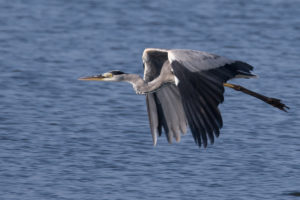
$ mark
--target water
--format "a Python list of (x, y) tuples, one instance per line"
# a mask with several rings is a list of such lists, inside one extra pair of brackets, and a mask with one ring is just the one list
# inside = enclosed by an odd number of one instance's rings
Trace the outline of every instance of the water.
[[(91, 1), (1, 0), (0, 5), (0, 156), (0, 198), (5, 200), (64, 199), (183, 199), (297, 199), (288, 193), (300, 191), (300, 138), (299, 134), (300, 120), (299, 102), (300, 2), (280, 0), (256, 1), (199, 1), (195, 0), (179, 1)], [(225, 102), (221, 106), (224, 122), (220, 138), (206, 149), (199, 149), (194, 143), (190, 133), (183, 137), (181, 143), (167, 144), (165, 137), (159, 138), (158, 147), (153, 147), (148, 122), (144, 96), (135, 95), (130, 85), (118, 83), (83, 82), (76, 79), (82, 76), (91, 75), (117, 69), (127, 72), (143, 74), (141, 56), (143, 49), (148, 47), (198, 49), (245, 61), (253, 65), (260, 79), (250, 80), (239, 80), (234, 82), (269, 96), (280, 98), (291, 108), (289, 113), (284, 113), (242, 93), (226, 89)]]

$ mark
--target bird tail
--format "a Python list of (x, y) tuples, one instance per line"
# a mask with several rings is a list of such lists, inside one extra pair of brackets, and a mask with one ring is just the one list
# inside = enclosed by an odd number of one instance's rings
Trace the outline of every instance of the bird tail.
[(282, 103), (280, 99), (273, 98), (262, 95), (255, 92), (247, 89), (239, 85), (238, 85), (227, 83), (222, 84), (226, 87), (228, 87), (233, 89), (237, 91), (240, 91), (247, 94), (257, 98), (279, 109), (286, 112), (288, 111), (285, 109), (289, 109), (289, 107)]

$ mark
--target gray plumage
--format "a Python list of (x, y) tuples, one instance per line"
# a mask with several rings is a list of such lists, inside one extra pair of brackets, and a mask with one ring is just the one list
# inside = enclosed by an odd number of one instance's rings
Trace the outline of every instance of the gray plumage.
[(235, 89), (256, 97), (284, 111), (288, 107), (281, 103), (280, 100), (263, 96), (240, 86), (225, 83), (232, 78), (251, 78), (256, 76), (251, 74), (252, 66), (244, 62), (232, 60), (216, 55), (200, 51), (175, 49), (176, 50), (158, 49), (154, 49), (148, 48), (143, 52), (144, 76), (143, 80), (138, 74), (129, 74), (119, 71), (113, 71), (95, 76), (83, 78), (79, 80), (123, 81), (131, 83), (137, 94), (142, 94), (146, 95), (146, 102), (151, 131), (154, 145), (156, 145), (158, 136), (161, 136), (163, 129), (165, 133), (168, 141), (171, 144), (173, 137), (179, 142), (181, 134), (185, 134), (189, 126), (195, 141), (199, 146), (207, 147), (208, 139), (212, 144), (214, 141), (214, 137), (218, 137), (223, 124), (221, 115), (218, 106), (224, 99), (223, 95), (225, 86)]
[[(248, 77), (255, 77), (249, 72), (253, 68), (246, 63), (238, 62), (216, 55), (194, 50), (180, 50), (146, 49), (143, 54), (144, 70), (144, 78), (146, 82), (152, 81), (161, 75), (160, 71), (169, 70), (179, 79), (178, 86), (171, 85), (162, 89), (157, 92), (146, 95), (148, 115), (149, 116), (150, 126), (154, 144), (157, 142), (157, 135), (161, 135), (161, 130), (163, 126), (169, 143), (171, 143), (174, 136), (178, 142), (180, 139), (180, 133), (185, 133), (188, 123), (196, 143), (201, 146), (202, 142), (206, 148), (208, 137), (212, 144), (214, 141), (214, 136), (219, 137), (219, 130), (222, 126), (222, 118), (217, 105), (223, 101), (223, 96), (224, 90), (223, 83), (241, 73), (250, 75)], [(236, 63), (233, 70), (231, 67), (232, 63)]]

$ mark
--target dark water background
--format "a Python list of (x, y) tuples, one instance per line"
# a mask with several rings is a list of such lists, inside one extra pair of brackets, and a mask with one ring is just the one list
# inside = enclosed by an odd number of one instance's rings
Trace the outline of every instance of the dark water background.
[[(300, 0), (204, 1), (191, 0), (179, 1), (134, 1), (116, 0), (112, 1), (74, 0), (70, 1), (54, 0), (0, 0), (0, 193), (0, 199), (10, 200), (61, 199), (79, 200), (86, 199), (229, 199), (296, 199), (288, 193), (300, 190), (300, 85)], [(179, 144), (168, 145), (164, 136), (159, 139), (157, 147), (153, 148), (148, 122), (144, 96), (136, 96), (131, 86), (123, 83), (78, 82), (77, 77), (118, 69), (126, 72), (143, 74), (141, 55), (146, 47), (167, 48), (184, 48), (202, 50), (245, 61), (254, 66), (259, 79), (233, 81), (263, 94), (283, 99), (291, 109), (287, 114), (248, 96), (226, 88), (225, 101), (221, 106), (224, 122), (221, 136), (214, 144), (206, 149), (198, 149), (189, 132)]]

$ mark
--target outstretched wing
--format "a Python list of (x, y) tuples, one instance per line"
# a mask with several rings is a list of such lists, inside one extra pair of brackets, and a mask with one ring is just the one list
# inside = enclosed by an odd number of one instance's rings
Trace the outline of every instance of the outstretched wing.
[(222, 118), (218, 106), (224, 99), (223, 95), (224, 91), (223, 83), (232, 78), (239, 76), (249, 77), (253, 76), (250, 72), (253, 67), (245, 63), (239, 61), (235, 61), (222, 57), (204, 52), (189, 50), (168, 50), (168, 58), (174, 74), (179, 81), (177, 85), (179, 90), (183, 106), (187, 120), (195, 141), (200, 147), (203, 142), (203, 146), (206, 147), (208, 138), (212, 144), (214, 141), (214, 134), (217, 138), (219, 135), (219, 130), (222, 126)]
[[(178, 89), (175, 85), (170, 85), (160, 89), (156, 92), (147, 94), (146, 97), (147, 108), (151, 131), (154, 145), (156, 145), (158, 135), (161, 136), (163, 128), (167, 138), (168, 142), (171, 143), (173, 136), (179, 142), (181, 133), (186, 133), (187, 127), (187, 122), (185, 114), (181, 100), (181, 96)], [(163, 65), (168, 59), (167, 50), (157, 49), (146, 49), (143, 54), (144, 70), (144, 78), (146, 82), (152, 81), (154, 79), (159, 76), (161, 69)]]

